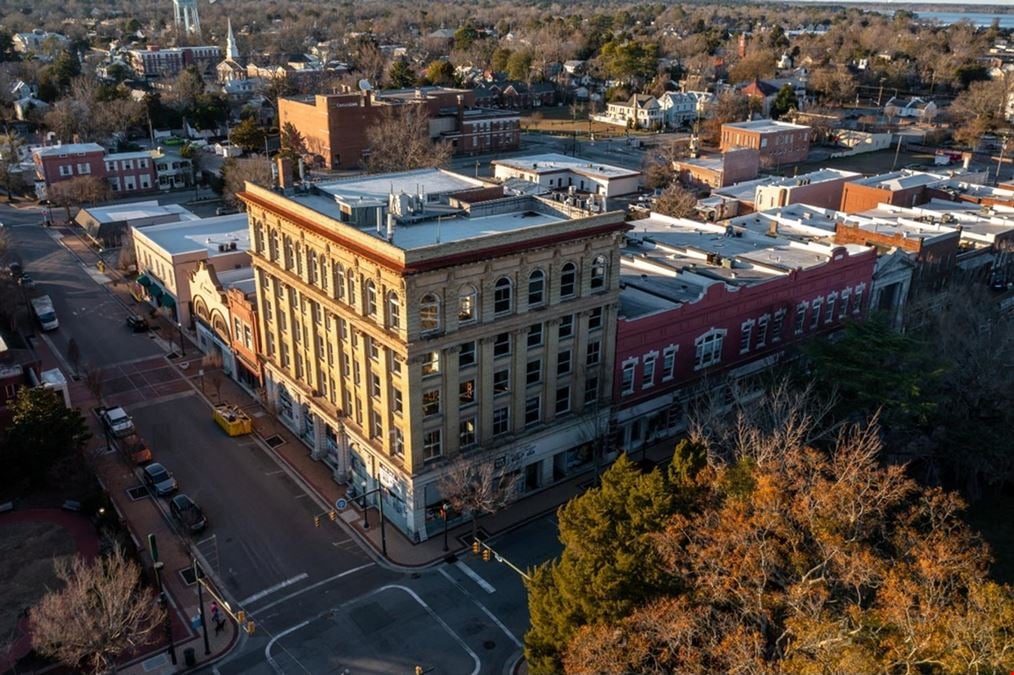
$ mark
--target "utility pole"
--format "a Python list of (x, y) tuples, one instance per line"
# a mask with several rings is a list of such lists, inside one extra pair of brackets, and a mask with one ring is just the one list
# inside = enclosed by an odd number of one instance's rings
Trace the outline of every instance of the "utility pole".
[(1000, 175), (1004, 159), (1004, 154), (1007, 149), (1010, 136), (1006, 132), (1003, 136), (997, 167), (996, 178), (995, 182), (998, 185), (1000, 181)]

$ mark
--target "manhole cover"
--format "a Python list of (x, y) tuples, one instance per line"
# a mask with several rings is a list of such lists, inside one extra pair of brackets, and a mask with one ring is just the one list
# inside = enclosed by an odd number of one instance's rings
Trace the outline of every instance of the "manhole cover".
[(264, 439), (264, 442), (273, 448), (278, 447), (286, 442), (283, 438), (276, 434)]
[(496, 645), (495, 641), (489, 640), (487, 640), (483, 642), (483, 647), (487, 650), (491, 650), (495, 649)]
[(125, 490), (132, 501), (136, 501), (147, 498), (149, 494), (147, 490), (144, 486), (136, 486)]
[[(182, 578), (185, 584), (189, 586), (195, 584), (196, 580), (193, 566), (185, 568), (179, 572), (180, 577)], [(197, 569), (201, 579), (205, 578), (205, 573), (198, 563)]]

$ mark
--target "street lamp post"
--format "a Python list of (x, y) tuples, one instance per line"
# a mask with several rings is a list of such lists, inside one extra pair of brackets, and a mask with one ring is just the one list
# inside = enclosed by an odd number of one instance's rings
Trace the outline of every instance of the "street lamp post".
[(200, 619), (203, 631), (203, 642), (206, 656), (210, 654), (210, 650), (207, 623), (205, 613), (202, 585), (200, 582), (200, 570), (196, 559), (192, 559), (194, 577), (197, 582), (199, 607)]
[(361, 503), (363, 511), (364, 521), (363, 526), (364, 530), (368, 530), (370, 526), (369, 524), (368, 515), (367, 492), (368, 484), (367, 480), (363, 480), (362, 483), (363, 494)]
[(441, 510), (443, 519), (443, 551), (446, 552), (449, 550), (448, 541), (448, 513), (450, 505), (446, 502), (442, 504)]
[(177, 326), (179, 335), (179, 339), (181, 351), (181, 356), (185, 357), (186, 355), (184, 342), (184, 338), (182, 328), (182, 324), (177, 321)]

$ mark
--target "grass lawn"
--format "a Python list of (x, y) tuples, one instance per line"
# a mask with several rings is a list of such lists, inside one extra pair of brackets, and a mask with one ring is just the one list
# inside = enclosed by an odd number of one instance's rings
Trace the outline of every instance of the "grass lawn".
[(967, 519), (973, 528), (978, 530), (991, 547), (995, 561), (991, 568), (993, 577), (998, 581), (1006, 583), (1014, 583), (1014, 521), (1010, 516), (1014, 507), (1014, 495), (990, 495), (982, 498), (967, 511)]
[(564, 106), (548, 106), (522, 112), (520, 123), (522, 129), (555, 134), (569, 134), (575, 131), (580, 135), (587, 135), (590, 131), (598, 135), (624, 135), (625, 128), (592, 120), (589, 127), (588, 111), (586, 106), (580, 106), (574, 118), (569, 105)]
[(55, 588), (56, 580), (53, 567), (53, 558), (72, 554), (76, 551), (74, 540), (65, 529), (51, 523), (16, 523), (0, 526), (0, 585), (0, 644), (4, 643), (17, 624), (21, 611), (34, 605), (48, 589)]

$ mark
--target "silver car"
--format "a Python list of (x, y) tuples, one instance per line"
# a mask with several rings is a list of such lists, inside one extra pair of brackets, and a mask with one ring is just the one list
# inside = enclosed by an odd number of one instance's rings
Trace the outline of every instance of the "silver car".
[(176, 480), (168, 470), (158, 463), (151, 463), (143, 468), (145, 483), (153, 489), (158, 496), (165, 496), (177, 490), (178, 486)]

